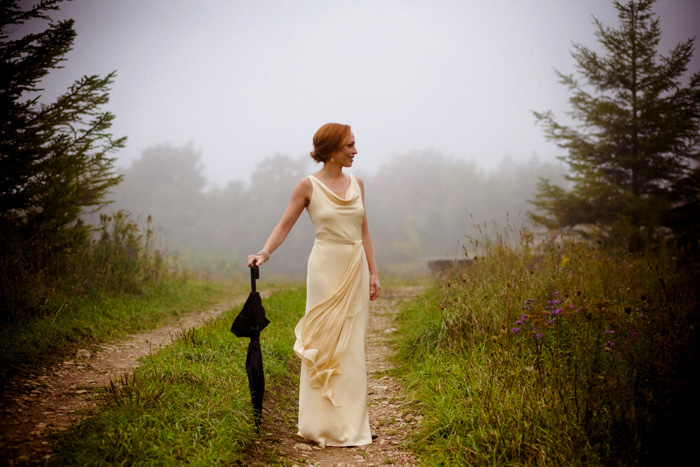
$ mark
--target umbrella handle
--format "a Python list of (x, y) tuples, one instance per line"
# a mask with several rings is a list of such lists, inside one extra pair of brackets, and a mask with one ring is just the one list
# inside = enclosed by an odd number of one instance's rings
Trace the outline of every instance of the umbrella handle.
[(250, 268), (251, 274), (251, 292), (256, 292), (256, 281), (259, 277), (259, 268), (257, 264)]

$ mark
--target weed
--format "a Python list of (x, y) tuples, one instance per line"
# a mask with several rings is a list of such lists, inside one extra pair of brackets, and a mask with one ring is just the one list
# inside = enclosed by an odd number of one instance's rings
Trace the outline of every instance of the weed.
[(183, 342), (185, 346), (192, 347), (197, 347), (201, 342), (200, 337), (198, 334), (197, 328), (190, 328), (183, 330), (179, 330), (170, 338), (174, 341), (179, 340)]
[(118, 386), (110, 377), (110, 382), (105, 388), (105, 393), (104, 400), (107, 405), (114, 408), (122, 406), (131, 405), (142, 407), (146, 407), (157, 404), (164, 394), (165, 389), (163, 386), (149, 387), (142, 379), (137, 379), (136, 375), (130, 376), (127, 374), (122, 374)]

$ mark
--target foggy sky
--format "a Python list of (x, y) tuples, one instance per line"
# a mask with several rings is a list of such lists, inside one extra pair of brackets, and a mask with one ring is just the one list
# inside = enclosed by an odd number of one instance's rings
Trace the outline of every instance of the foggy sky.
[[(82, 75), (118, 72), (107, 109), (117, 115), (112, 134), (128, 137), (127, 147), (118, 153), (118, 166), (127, 167), (146, 148), (165, 142), (180, 146), (189, 142), (201, 152), (206, 179), (220, 185), (230, 180), (247, 180), (258, 162), (276, 154), (300, 157), (309, 154), (313, 132), (326, 121), (352, 124), (359, 153), (353, 170), (371, 174), (397, 154), (432, 149), (452, 158), (472, 161), (486, 170), (495, 169), (506, 155), (522, 161), (536, 155), (542, 160), (552, 160), (559, 152), (536, 125), (531, 110), (550, 110), (563, 117), (568, 94), (552, 71), (575, 72), (570, 54), (572, 41), (596, 49), (592, 16), (617, 28), (616, 12), (610, 1), (590, 0), (273, 1), (181, 0), (78, 0), (65, 4), (55, 18), (73, 17), (78, 37), (62, 69), (52, 73), (45, 84), (48, 99), (62, 91)], [(662, 41), (659, 49), (664, 55), (678, 42), (696, 35), (700, 27), (700, 0), (659, 0), (654, 9), (661, 15)], [(698, 42), (690, 71), (699, 71)]]

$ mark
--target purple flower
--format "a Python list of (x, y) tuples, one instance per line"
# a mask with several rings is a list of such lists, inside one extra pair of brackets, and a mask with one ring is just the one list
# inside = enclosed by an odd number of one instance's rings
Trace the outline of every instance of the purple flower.
[(554, 320), (550, 320), (546, 323), (550, 325), (554, 323)]
[(558, 315), (562, 313), (562, 310), (560, 309), (558, 309), (554, 311), (553, 312), (554, 315)]
[(523, 320), (523, 321), (527, 319), (528, 315), (525, 314), (521, 316), (521, 320)]
[(611, 349), (614, 348), (615, 344), (614, 342), (610, 341), (605, 343), (606, 347), (611, 348)]
[(613, 330), (605, 330), (604, 333), (607, 334), (615, 334), (615, 331)]
[(631, 331), (629, 335), (631, 337), (635, 337), (639, 335), (639, 333), (637, 332)]
[(535, 338), (537, 339), (541, 339), (544, 335), (544, 333), (536, 333)]
[(517, 333), (519, 330), (519, 328), (515, 327), (510, 330), (514, 333)]
[(521, 325), (522, 323), (522, 321), (521, 320), (517, 320), (515, 324), (517, 325)]

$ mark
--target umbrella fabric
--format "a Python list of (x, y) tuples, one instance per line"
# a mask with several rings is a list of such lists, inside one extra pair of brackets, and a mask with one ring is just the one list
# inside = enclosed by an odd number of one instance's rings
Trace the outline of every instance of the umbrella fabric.
[(251, 270), (251, 291), (241, 311), (235, 319), (230, 330), (238, 337), (248, 337), (259, 336), (260, 332), (269, 324), (269, 320), (265, 317), (265, 311), (259, 294), (256, 290), (256, 285), (255, 280), (259, 278), (259, 270), (258, 266), (254, 266)]
[(259, 336), (255, 336), (251, 338), (248, 348), (246, 360), (246, 368), (250, 390), (256, 428), (259, 430), (260, 428), (265, 387), (265, 383), (262, 360), (262, 355)]
[(259, 294), (256, 290), (255, 281), (259, 276), (259, 270), (257, 266), (251, 268), (251, 292), (241, 311), (235, 319), (230, 330), (238, 337), (247, 337), (251, 339), (248, 347), (246, 359), (246, 368), (254, 413), (256, 428), (260, 428), (263, 401), (265, 386), (262, 356), (259, 338), (261, 332), (269, 323)]

